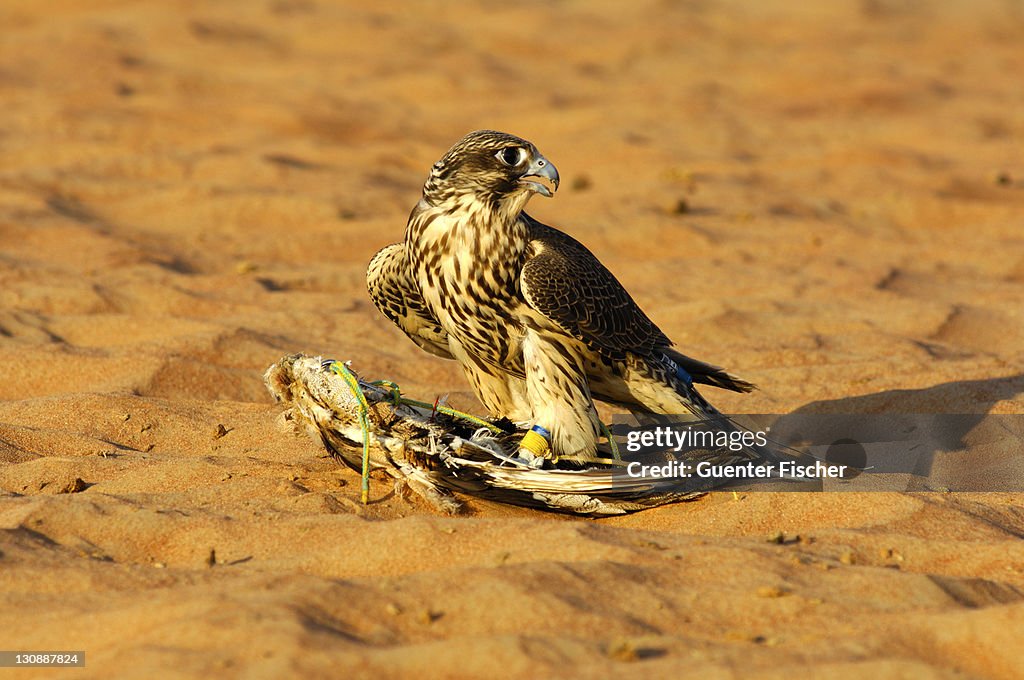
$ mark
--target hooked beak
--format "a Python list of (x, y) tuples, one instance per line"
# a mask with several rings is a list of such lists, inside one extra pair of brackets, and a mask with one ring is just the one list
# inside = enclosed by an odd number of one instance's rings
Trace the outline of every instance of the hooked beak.
[[(546, 197), (553, 197), (553, 191), (557, 191), (560, 181), (558, 172), (554, 165), (543, 156), (537, 155), (526, 170), (520, 179), (520, 183), (531, 191)], [(553, 190), (541, 182), (527, 181), (529, 177), (545, 178), (552, 184)]]

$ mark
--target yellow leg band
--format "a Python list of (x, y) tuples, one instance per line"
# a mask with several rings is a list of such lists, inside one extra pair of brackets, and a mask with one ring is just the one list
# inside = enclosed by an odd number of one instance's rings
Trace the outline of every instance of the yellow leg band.
[(546, 457), (550, 451), (549, 443), (545, 437), (536, 431), (531, 430), (525, 434), (519, 444), (520, 448), (526, 449), (535, 455), (541, 457)]

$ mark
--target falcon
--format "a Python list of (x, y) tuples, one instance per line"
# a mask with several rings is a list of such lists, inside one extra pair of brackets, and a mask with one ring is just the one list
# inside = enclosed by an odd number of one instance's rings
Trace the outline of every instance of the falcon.
[(494, 417), (505, 417), (530, 427), (520, 446), (525, 459), (593, 459), (602, 429), (594, 399), (642, 414), (707, 416), (719, 413), (696, 391), (695, 382), (746, 393), (755, 387), (716, 366), (682, 355), (609, 271), (585, 246), (561, 231), (538, 222), (523, 210), (534, 195), (551, 198), (560, 183), (557, 169), (531, 142), (507, 133), (481, 129), (465, 136), (434, 164), (408, 220), (404, 241), (386, 246), (371, 259), (367, 274), (368, 291), (376, 306), (418, 346), (433, 355), (459, 362), (479, 399)]

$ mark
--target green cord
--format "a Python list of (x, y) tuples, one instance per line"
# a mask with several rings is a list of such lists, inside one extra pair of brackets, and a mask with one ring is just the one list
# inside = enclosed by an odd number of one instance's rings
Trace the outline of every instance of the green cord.
[(489, 430), (494, 433), (501, 434), (505, 431), (501, 428), (481, 418), (441, 405), (436, 406), (432, 404), (415, 400), (401, 396), (399, 385), (387, 380), (380, 380), (370, 383), (376, 386), (382, 386), (390, 388), (394, 405), (402, 404), (416, 406), (425, 409), (429, 409), (476, 424)]
[(390, 390), (393, 405), (397, 406), (401, 404), (402, 402), (401, 394), (399, 386), (394, 382), (387, 380), (378, 380), (371, 383), (371, 385), (388, 387)]
[(621, 462), (622, 459), (618, 448), (617, 443), (613, 437), (611, 432), (607, 425), (602, 422), (600, 422), (601, 429), (609, 444), (613, 459)]
[(345, 364), (335, 361), (331, 365), (331, 371), (343, 378), (359, 405), (359, 416), (363, 434), (362, 476), (361, 491), (361, 500), (364, 505), (368, 504), (369, 492), (369, 445), (371, 432), (368, 418), (369, 406), (359, 384), (358, 379)]

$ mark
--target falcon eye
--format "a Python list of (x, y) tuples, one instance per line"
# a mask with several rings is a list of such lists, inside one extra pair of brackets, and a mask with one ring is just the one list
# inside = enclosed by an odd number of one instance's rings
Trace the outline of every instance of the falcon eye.
[(496, 157), (504, 164), (513, 167), (519, 164), (523, 160), (526, 155), (526, 151), (521, 147), (507, 147), (497, 152)]

